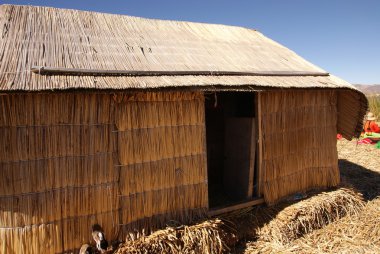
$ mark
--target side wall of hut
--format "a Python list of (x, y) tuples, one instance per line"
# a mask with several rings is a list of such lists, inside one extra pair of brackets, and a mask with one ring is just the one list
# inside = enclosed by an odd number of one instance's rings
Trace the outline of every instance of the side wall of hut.
[(335, 91), (329, 90), (296, 90), (291, 91), (274, 91), (261, 93), (261, 104), (262, 154), (261, 182), (266, 203), (273, 203), (281, 198), (293, 193), (300, 192), (314, 188), (336, 186), (340, 180), (336, 145), (337, 123), (337, 95)]
[(82, 243), (91, 242), (90, 228), (92, 224), (98, 223), (102, 225), (109, 240), (120, 239), (133, 230), (150, 229), (161, 226), (170, 219), (186, 221), (208, 209), (204, 130), (204, 99), (201, 93), (115, 93), (54, 93), (28, 94), (18, 94), (0, 95), (0, 253), (58, 253), (79, 248)]

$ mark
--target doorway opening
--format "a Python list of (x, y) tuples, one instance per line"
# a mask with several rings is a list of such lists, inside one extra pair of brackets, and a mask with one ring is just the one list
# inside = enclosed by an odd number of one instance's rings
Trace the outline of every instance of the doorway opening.
[(255, 93), (247, 92), (219, 92), (205, 95), (206, 136), (207, 149), (209, 208), (228, 206), (235, 203), (247, 201), (252, 199), (254, 195), (256, 154), (257, 136), (256, 129), (256, 108), (257, 106)]

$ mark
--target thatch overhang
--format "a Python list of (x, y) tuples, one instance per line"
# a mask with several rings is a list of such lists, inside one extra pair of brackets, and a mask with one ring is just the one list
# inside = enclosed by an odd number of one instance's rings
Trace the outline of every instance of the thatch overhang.
[[(230, 26), (147, 19), (135, 17), (43, 7), (0, 5), (0, 92), (29, 91), (42, 91), (80, 89), (103, 89), (110, 90), (175, 88), (180, 89), (223, 90), (245, 90), (252, 91), (272, 89), (336, 89), (338, 93), (338, 131), (348, 139), (359, 135), (362, 128), (362, 120), (368, 107), (365, 95), (346, 82), (332, 75), (327, 75), (324, 70), (308, 62), (287, 48), (269, 39), (256, 30)], [(99, 75), (76, 75), (72, 73), (57, 75), (44, 75), (32, 72), (32, 67), (40, 67), (70, 69), (97, 70)], [(163, 75), (110, 75), (105, 72), (111, 70), (145, 72), (163, 72)], [(257, 75), (257, 73), (278, 73), (287, 73), (287, 75)], [(240, 72), (255, 73), (255, 75), (227, 75)], [(175, 72), (187, 72), (189, 75), (175, 75)], [(212, 75), (219, 72), (226, 75)]]

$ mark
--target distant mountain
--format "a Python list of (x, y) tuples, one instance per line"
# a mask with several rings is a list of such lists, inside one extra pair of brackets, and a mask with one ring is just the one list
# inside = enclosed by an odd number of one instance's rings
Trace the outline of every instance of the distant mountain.
[(380, 95), (380, 84), (369, 85), (361, 84), (354, 84), (355, 87), (363, 92), (364, 94), (369, 95)]

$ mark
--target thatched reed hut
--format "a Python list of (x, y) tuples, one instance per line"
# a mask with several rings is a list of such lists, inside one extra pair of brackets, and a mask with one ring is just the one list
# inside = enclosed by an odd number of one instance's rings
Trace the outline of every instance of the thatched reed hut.
[(148, 230), (165, 225), (170, 221), (187, 222), (196, 217), (205, 215), (212, 207), (227, 207), (231, 204), (252, 202), (260, 198), (271, 204), (287, 195), (317, 187), (335, 186), (340, 182), (337, 164), (336, 135), (339, 131), (347, 140), (359, 135), (367, 106), (366, 97), (346, 82), (309, 63), (291, 51), (254, 30), (229, 26), (146, 19), (134, 17), (41, 7), (1, 5), (0, 13), (0, 253), (58, 253), (73, 250), (91, 239), (89, 231), (93, 223), (101, 224), (110, 240), (120, 238), (136, 230)]

